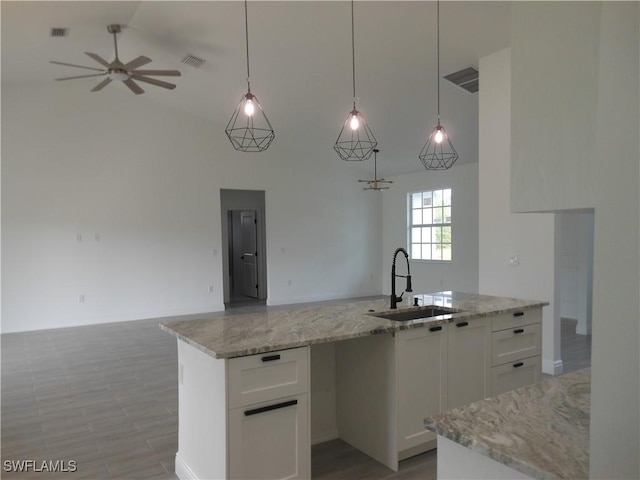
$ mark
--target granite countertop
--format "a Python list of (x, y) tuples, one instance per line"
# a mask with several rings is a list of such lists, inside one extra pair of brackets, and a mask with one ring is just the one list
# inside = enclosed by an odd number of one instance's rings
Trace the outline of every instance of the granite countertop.
[(589, 477), (590, 377), (590, 369), (586, 368), (477, 402), (425, 419), (425, 427), (455, 442), (533, 478), (542, 479), (576, 479)]
[[(461, 319), (469, 319), (545, 306), (548, 302), (536, 301), (457, 292), (439, 292), (430, 294), (409, 295), (400, 302), (397, 310), (389, 310), (389, 298), (359, 301), (337, 305), (328, 305), (269, 310), (259, 313), (239, 315), (227, 315), (223, 312), (202, 315), (190, 320), (170, 321), (159, 324), (162, 329), (183, 341), (216, 358), (229, 358), (372, 335), (452, 322)], [(454, 309), (455, 313), (425, 319), (397, 322), (373, 316), (421, 307), (412, 307), (415, 296), (421, 305), (439, 305)]]

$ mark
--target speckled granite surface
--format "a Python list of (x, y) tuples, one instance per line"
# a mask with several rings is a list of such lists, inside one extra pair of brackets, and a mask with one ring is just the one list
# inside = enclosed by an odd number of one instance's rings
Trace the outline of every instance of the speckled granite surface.
[[(439, 292), (430, 294), (409, 295), (398, 306), (398, 310), (389, 310), (389, 298), (335, 305), (290, 308), (243, 315), (227, 315), (223, 312), (209, 314), (190, 320), (164, 322), (159, 327), (183, 341), (216, 358), (229, 358), (365, 336), (446, 323), (462, 319), (472, 319), (497, 314), (546, 306), (547, 302), (454, 292)], [(456, 313), (425, 319), (398, 322), (380, 318), (373, 315), (420, 308), (412, 306), (414, 297), (418, 297), (420, 305), (438, 305), (455, 309)]]
[(425, 419), (426, 428), (455, 442), (493, 459), (528, 476), (539, 479), (584, 479), (589, 478), (590, 372), (587, 368), (489, 398)]

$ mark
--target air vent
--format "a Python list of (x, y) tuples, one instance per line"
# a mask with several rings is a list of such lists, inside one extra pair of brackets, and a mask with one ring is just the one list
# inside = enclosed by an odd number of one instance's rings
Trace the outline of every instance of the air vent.
[(194, 68), (200, 68), (205, 62), (205, 60), (190, 54), (187, 54), (181, 61), (181, 63), (188, 65)]
[(445, 76), (443, 78), (453, 83), (468, 92), (473, 93), (478, 92), (479, 88), (479, 73), (474, 67), (469, 67), (464, 69)]
[(50, 36), (53, 37), (64, 37), (68, 36), (69, 28), (53, 27), (51, 29)]

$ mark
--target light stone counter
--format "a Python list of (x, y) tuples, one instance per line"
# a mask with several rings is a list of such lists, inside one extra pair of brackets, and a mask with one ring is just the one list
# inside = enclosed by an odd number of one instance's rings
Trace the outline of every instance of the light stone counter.
[[(342, 304), (269, 310), (259, 313), (240, 315), (227, 315), (223, 312), (205, 314), (192, 320), (170, 321), (160, 324), (161, 329), (215, 358), (230, 358), (373, 335), (407, 329), (447, 323), (461, 319), (465, 320), (521, 310), (525, 310), (546, 306), (547, 302), (455, 292), (438, 292), (432, 294), (408, 295), (398, 305), (398, 310), (390, 310), (388, 298)], [(383, 319), (373, 315), (419, 308), (412, 306), (415, 296), (421, 305), (439, 305), (454, 309), (457, 313), (430, 318), (400, 322)]]
[[(492, 459), (529, 477), (540, 479), (582, 479), (589, 478), (590, 369), (587, 368), (489, 398), (425, 419), (425, 427), (443, 437)], [(462, 463), (459, 453), (455, 462)]]

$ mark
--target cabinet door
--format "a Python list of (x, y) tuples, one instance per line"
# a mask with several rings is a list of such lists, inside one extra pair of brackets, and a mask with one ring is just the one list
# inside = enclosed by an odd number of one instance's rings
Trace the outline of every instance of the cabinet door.
[(439, 413), (445, 409), (446, 389), (446, 347), (446, 325), (399, 331), (396, 335), (397, 380), (398, 396), (398, 452), (402, 451), (435, 439), (436, 435), (424, 428), (424, 418)]
[(308, 402), (307, 393), (231, 410), (229, 411), (229, 449), (230, 479), (287, 479), (310, 478), (310, 452)]
[(466, 321), (459, 320), (448, 325), (448, 345), (447, 368), (448, 372), (447, 385), (447, 409), (454, 408), (485, 398), (489, 395), (490, 346), (491, 336), (491, 317), (473, 319)]

